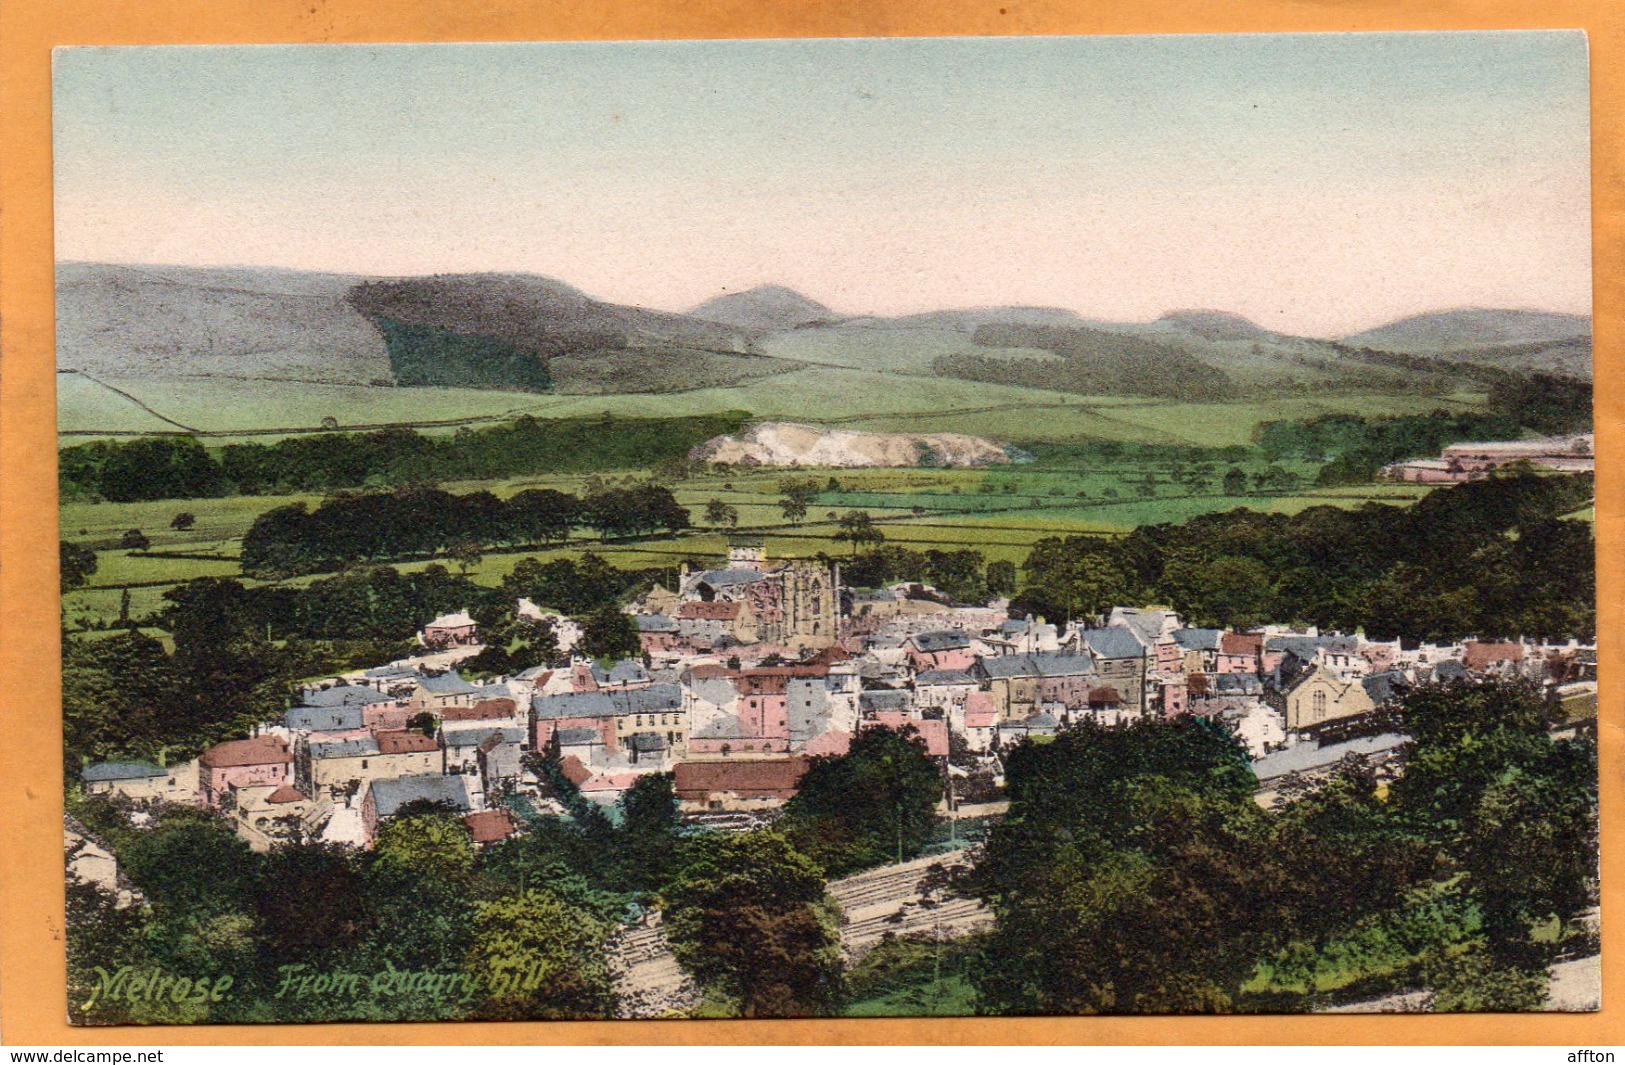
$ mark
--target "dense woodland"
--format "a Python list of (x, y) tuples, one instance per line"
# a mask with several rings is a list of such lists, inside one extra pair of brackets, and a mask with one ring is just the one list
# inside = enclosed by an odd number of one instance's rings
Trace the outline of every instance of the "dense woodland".
[(1052, 619), (1084, 618), (1123, 603), (1159, 602), (1174, 606), (1189, 625), (1245, 628), (1266, 622), (1311, 624), (1344, 633), (1362, 629), (1373, 639), (1455, 640), (1470, 636), (1566, 639), (1595, 634), (1595, 549), (1589, 524), (1562, 517), (1588, 504), (1594, 491), (1592, 477), (1515, 472), (1433, 491), (1411, 506), (1314, 507), (1289, 516), (1241, 509), (1196, 517), (1182, 524), (1142, 526), (1120, 540), (1060, 536), (1037, 542), (1023, 566), (1023, 582), (1014, 605)]
[(1535, 1009), (1544, 999), (1547, 967), (1573, 921), (1594, 902), (1596, 867), (1596, 751), (1593, 739), (1551, 740), (1547, 707), (1534, 687), (1460, 684), (1409, 692), (1402, 713), (1410, 736), (1405, 773), (1386, 795), (1358, 765), (1306, 796), (1265, 812), (1253, 799), (1255, 784), (1244, 755), (1223, 731), (1199, 719), (1065, 730), (1052, 744), (1017, 746), (1006, 765), (1011, 814), (998, 826), (967, 881), (996, 910), (997, 924), (971, 972), (986, 1013), (1202, 1012), (1301, 1010), (1316, 1004), (1317, 981), (1351, 971), (1384, 974), (1367, 987), (1377, 995), (1412, 980), (1434, 988), (1436, 1010)]
[(342, 494), (328, 499), (312, 511), (302, 502), (271, 510), (258, 517), (243, 538), (240, 559), (244, 574), (275, 577), (333, 570), (350, 564), (427, 557), (440, 553), (471, 558), (491, 546), (544, 546), (564, 541), (578, 527), (592, 528), (605, 538), (680, 532), (689, 527), (689, 512), (678, 504), (669, 489), (654, 484), (605, 490), (581, 498), (551, 489), (530, 489), (503, 500), (488, 492), (455, 495), (435, 488), (409, 488), (386, 493)]
[(688, 451), (712, 437), (737, 431), (748, 416), (743, 412), (675, 418), (519, 418), (512, 423), (475, 430), (466, 428), (447, 436), (428, 436), (401, 427), (366, 433), (332, 433), (289, 437), (271, 444), (230, 444), (213, 453), (191, 437), (145, 437), (127, 442), (101, 441), (64, 448), (60, 451), (59, 482), (64, 500), (97, 499), (120, 502), (156, 499), (216, 498), (232, 494), (253, 495), (428, 484), (451, 480), (500, 478), (526, 474), (585, 472), (651, 467), (686, 458)]

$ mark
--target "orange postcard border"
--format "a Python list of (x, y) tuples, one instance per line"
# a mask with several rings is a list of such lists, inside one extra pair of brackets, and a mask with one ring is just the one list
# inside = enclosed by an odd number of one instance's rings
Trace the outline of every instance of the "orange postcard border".
[(1595, 329), (1599, 474), (1597, 507), (1604, 909), (1611, 916), (1625, 875), (1625, 826), (1614, 820), (1622, 801), (1620, 662), (1625, 662), (1622, 538), (1625, 501), (1617, 471), (1625, 467), (1625, 377), (1619, 349), (1625, 313), (1625, 11), (1611, 0), (1203, 0), (1092, 0), (609, 0), (546, 4), (514, 0), (265, 0), (241, 5), (199, 0), (20, 0), (0, 6), (0, 405), (0, 677), (0, 725), (11, 768), (0, 776), (0, 852), (6, 856), (0, 910), (0, 1035), (8, 1045), (785, 1044), (1496, 1044), (1609, 1045), (1625, 1043), (1625, 922), (1603, 920), (1604, 1010), (1586, 1015), (1136, 1017), (376, 1024), (79, 1028), (66, 1025), (60, 813), (60, 672), (54, 540), (56, 533), (49, 56), (52, 46), (82, 44), (288, 43), (713, 38), (1580, 28), (1588, 31), (1592, 64)]

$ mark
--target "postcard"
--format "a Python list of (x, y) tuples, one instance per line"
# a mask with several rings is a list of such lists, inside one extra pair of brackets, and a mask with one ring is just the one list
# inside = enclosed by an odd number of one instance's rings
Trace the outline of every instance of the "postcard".
[(1587, 38), (1578, 30), (1343, 34), (58, 48), (53, 65), (67, 1014), (74, 1025), (679, 1018), (1580, 1011), (1599, 1009), (1597, 674)]

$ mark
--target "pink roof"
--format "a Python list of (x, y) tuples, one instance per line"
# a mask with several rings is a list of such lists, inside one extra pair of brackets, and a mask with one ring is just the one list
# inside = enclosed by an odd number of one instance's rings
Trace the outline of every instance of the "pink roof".
[(852, 738), (851, 732), (832, 729), (820, 734), (807, 743), (804, 749), (804, 753), (811, 756), (832, 755), (843, 755), (848, 752)]
[(275, 736), (263, 735), (247, 739), (230, 741), (216, 745), (203, 752), (199, 759), (200, 764), (209, 768), (217, 768), (284, 763), (291, 762), (291, 754), (285, 742)]
[(877, 725), (900, 730), (912, 727), (925, 742), (928, 754), (933, 757), (947, 757), (949, 752), (947, 723), (940, 719), (916, 719), (904, 711), (877, 711), (863, 725)]
[(278, 804), (303, 801), (307, 798), (300, 792), (291, 786), (283, 785), (271, 793), (266, 798), (267, 803)]
[(636, 782), (640, 774), (629, 772), (607, 773), (595, 775), (579, 786), (583, 792), (625, 791), (631, 788)]

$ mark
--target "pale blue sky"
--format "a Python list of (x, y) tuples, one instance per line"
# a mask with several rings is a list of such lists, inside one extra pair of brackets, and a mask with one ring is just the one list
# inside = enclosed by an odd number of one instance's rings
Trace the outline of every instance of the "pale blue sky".
[(1274, 327), (1321, 334), (1349, 331), (1404, 313), (1466, 304), (1590, 310), (1586, 50), (1580, 33), (1420, 34), (378, 46), (77, 48), (55, 54), (58, 258), (145, 262), (244, 263), (383, 274), (511, 269), (555, 275), (599, 297), (679, 310), (721, 292), (770, 281), (792, 285), (842, 311), (887, 313), (999, 302), (1053, 304), (1108, 318), (1147, 318), (1175, 306), (1232, 309)]

